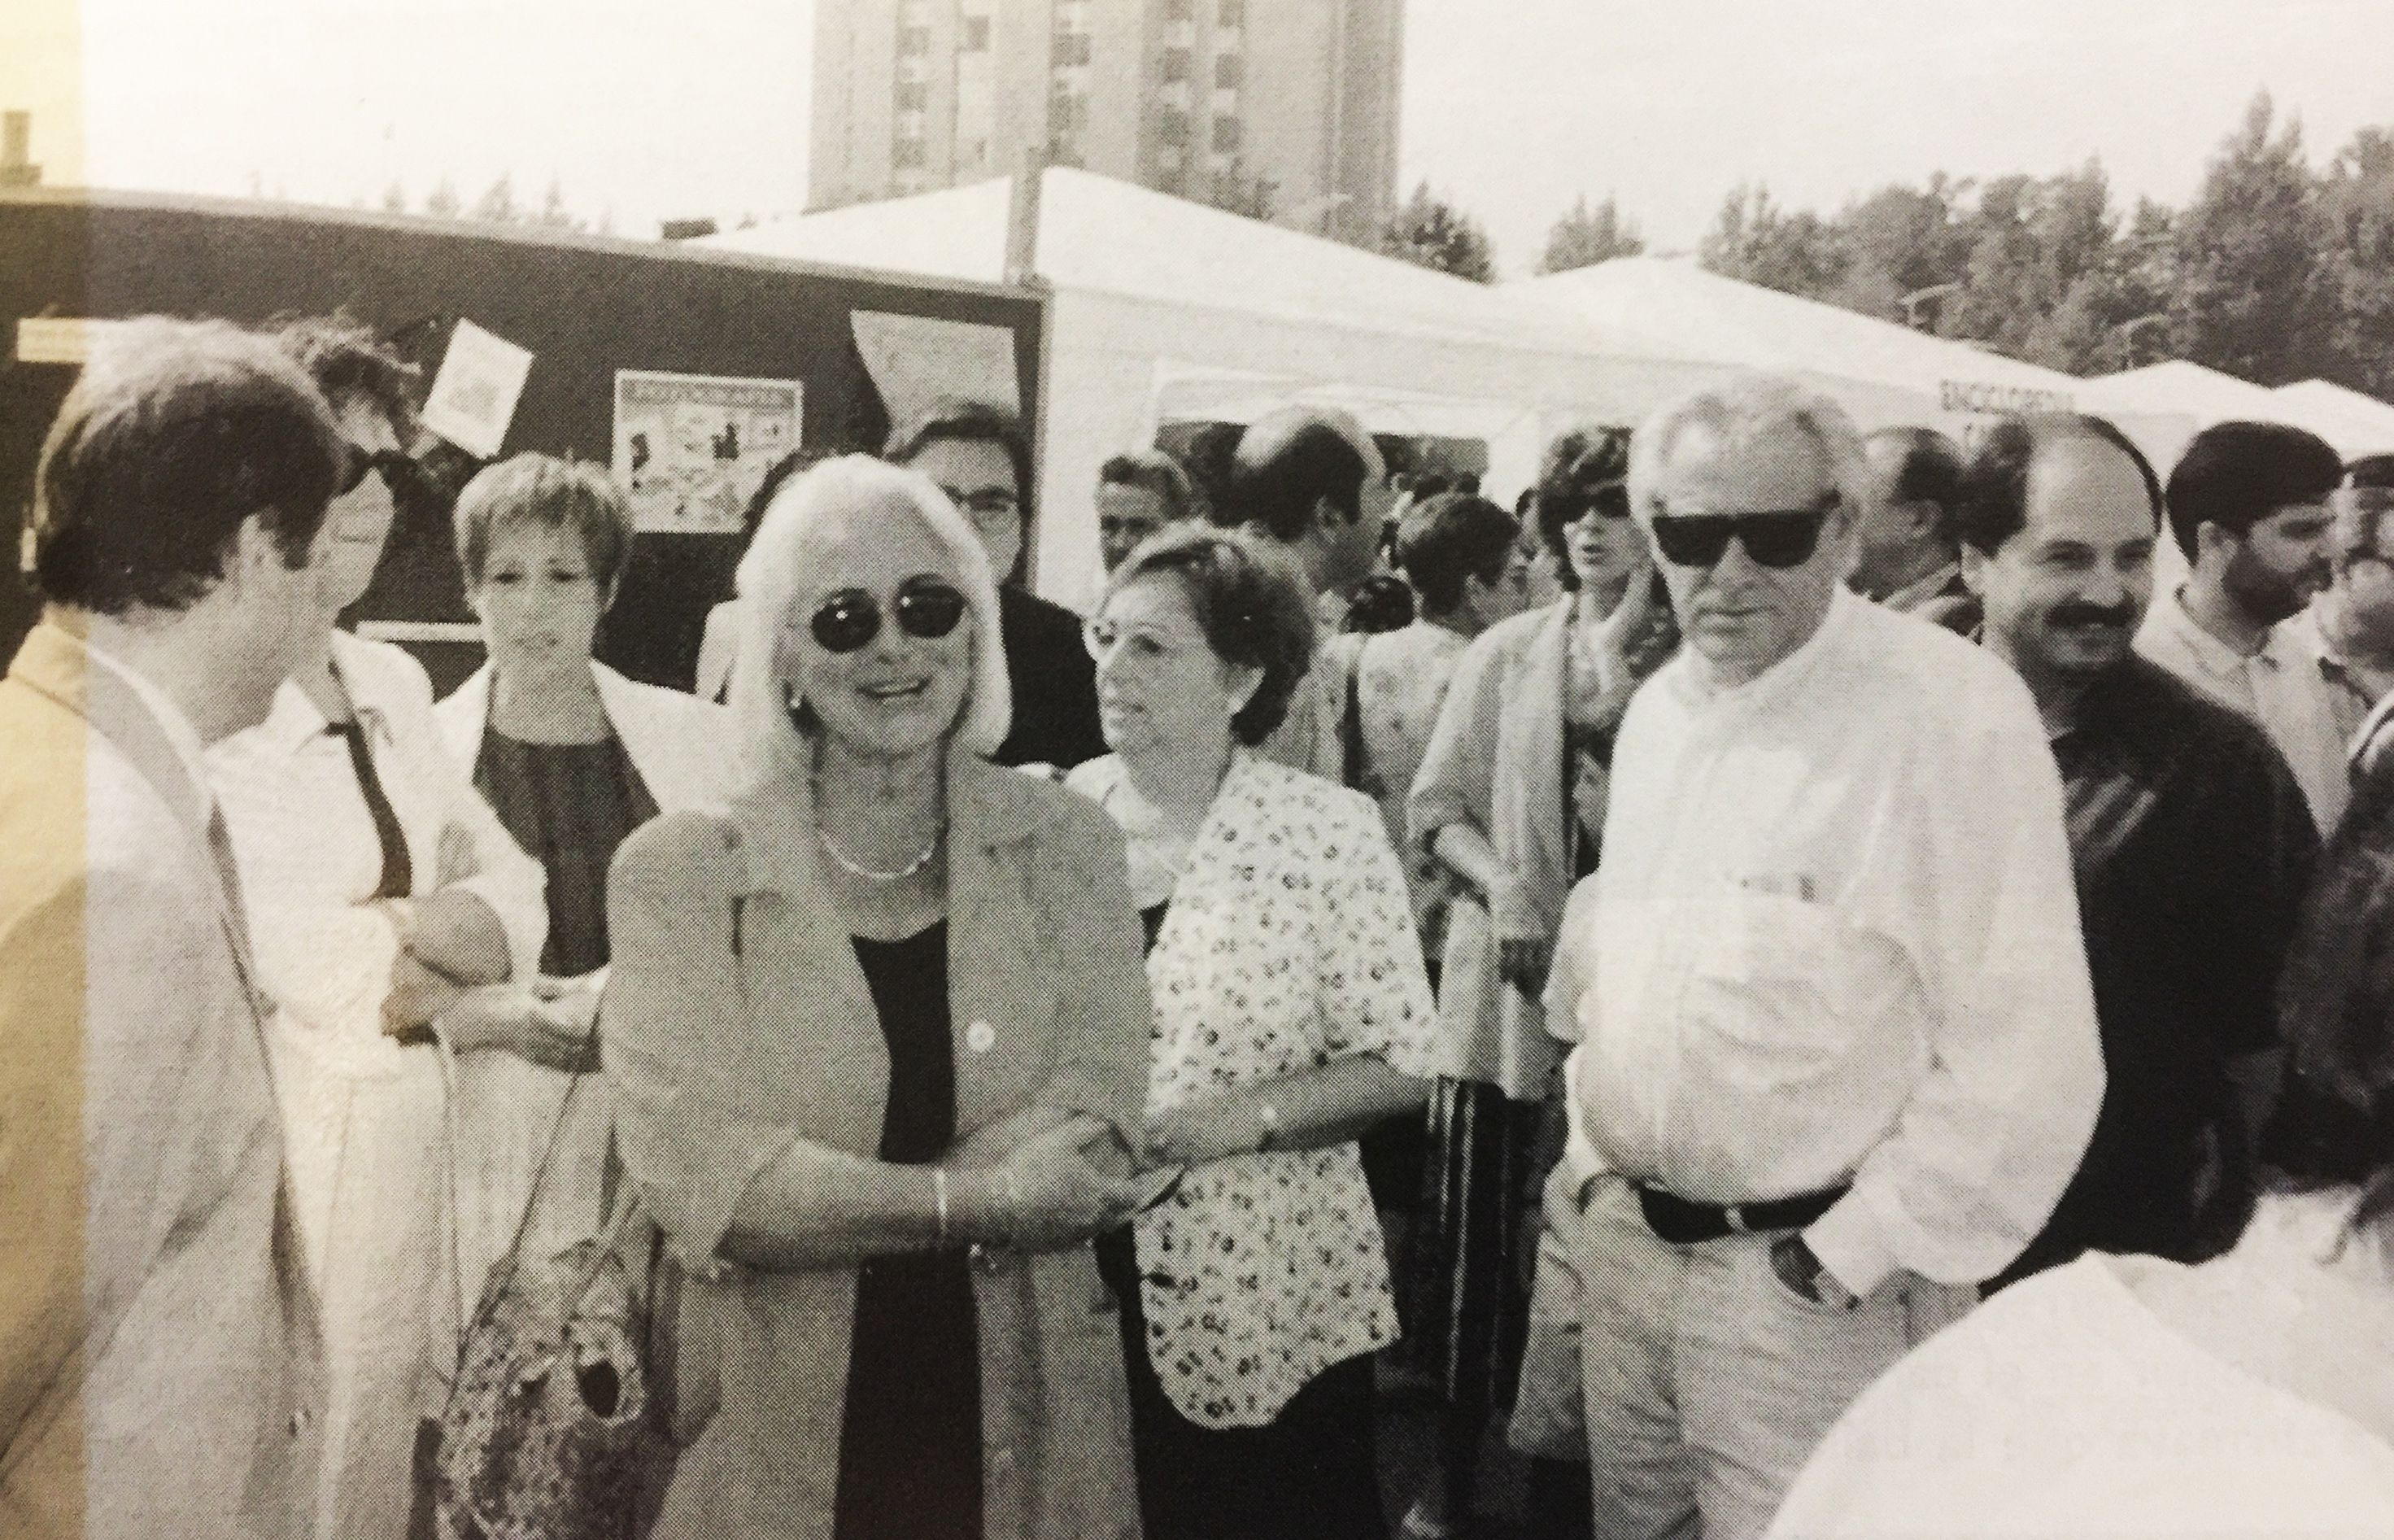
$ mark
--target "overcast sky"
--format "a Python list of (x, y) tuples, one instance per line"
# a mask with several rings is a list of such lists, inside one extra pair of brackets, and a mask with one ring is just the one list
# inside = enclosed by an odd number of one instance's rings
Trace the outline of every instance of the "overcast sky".
[[(2099, 154), (2120, 192), (2182, 202), (2199, 183), (2204, 161), (2258, 88), (2301, 116), (2314, 157), (2325, 157), (2363, 123), (2394, 123), (2394, 2), (2369, 0), (1410, 0), (1401, 164), (1403, 186), (1426, 177), (1489, 226), (1507, 270), (1534, 263), (1547, 226), (1579, 191), (1614, 194), (1657, 246), (1691, 245), (1732, 185), (1761, 180), (1785, 204), (1826, 209), (1893, 179), (2059, 170)], [(233, 194), (251, 190), (334, 204), (374, 200), (396, 178), (414, 200), (445, 176), (469, 202), (503, 170), (534, 201), (554, 176), (578, 213), (610, 211), (619, 233), (644, 234), (667, 215), (770, 213), (803, 206), (811, 0), (81, 0), (79, 26), (61, 23), (74, 0), (0, 2), (0, 105), (35, 108), (35, 157), (63, 167), (81, 151), (96, 185)], [(68, 117), (60, 59), (80, 59), (83, 117)]]

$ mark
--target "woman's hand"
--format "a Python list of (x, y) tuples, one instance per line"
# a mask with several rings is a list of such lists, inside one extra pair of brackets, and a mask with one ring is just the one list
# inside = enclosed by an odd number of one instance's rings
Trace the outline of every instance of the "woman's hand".
[(436, 1025), (456, 1052), (502, 1051), (554, 1071), (572, 1072), (589, 1069), (595, 1061), (598, 992), (585, 986), (544, 980), (535, 984), (496, 984), (464, 991), (440, 1017)]
[(393, 960), (388, 992), (381, 1007), (381, 1029), (388, 1036), (404, 1038), (418, 1033), (453, 1007), (465, 993), (457, 983), (424, 964), (412, 952), (401, 951)]
[(1025, 1140), (989, 1174), (998, 1191), (1000, 1238), (1006, 1244), (1028, 1251), (1050, 1251), (1072, 1245), (1124, 1222), (1137, 1210), (1140, 1184), (1103, 1169), (1088, 1147), (1113, 1139), (1110, 1125), (1083, 1113)]

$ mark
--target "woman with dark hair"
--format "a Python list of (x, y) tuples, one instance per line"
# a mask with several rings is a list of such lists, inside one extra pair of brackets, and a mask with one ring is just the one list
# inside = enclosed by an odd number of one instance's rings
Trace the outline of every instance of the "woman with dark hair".
[(1397, 1324), (1384, 1242), (1354, 1141), (1365, 1127), (1420, 1105), (1430, 1059), (1431, 1003), (1399, 862), (1369, 799), (1254, 753), (1278, 723), (1313, 651), (1309, 598), (1292, 563), (1245, 534), (1194, 527), (1165, 532), (1124, 561), (1088, 633), (1110, 755), (1076, 769), (1068, 783), (1097, 800), (1126, 833), (1132, 895), (1147, 919), (1154, 1011), (1146, 1111), (1150, 1163), (1186, 1169), (1177, 1190), (1108, 1244), (1124, 1318), (1142, 1505), (1149, 1538), (1385, 1535), (1375, 1472), (1373, 1353), (1395, 1339)]
[(2095, 1253), (2013, 1286), (1902, 1360), (1856, 1402), (1812, 1457), (1770, 1532), (1788, 1540), (2088, 1534), (2154, 1540), (2188, 1535), (2355, 1536), (2394, 1534), (2394, 861), (2357, 846), (2333, 853), (2287, 963), (2279, 1018), (2289, 1053), (2289, 1091), (2263, 1137), (2264, 1158), (2279, 1172), (2232, 1251), (2199, 1265)]
[[(1533, 520), (1566, 591), (1553, 605), (1518, 614), (1480, 633), (1462, 655), (1407, 800), (1409, 837), (1440, 862), (1458, 887), (1448, 915), (1439, 1002), (1443, 1064), (1432, 1121), (1433, 1200), (1423, 1218), (1421, 1249), (1440, 1284), (1425, 1301), (1426, 1319), (1440, 1321), (1450, 1397), (1461, 1408), (1503, 1406), (1520, 1331), (1522, 1217), (1561, 1046), (1547, 1032), (1540, 1000), (1568, 891), (1596, 867), (1613, 737), (1631, 693), (1674, 650), (1677, 638), (1626, 495), (1627, 433), (1590, 428), (1564, 433), (1548, 449), (1532, 504)], [(1472, 1436), (1459, 1430), (1417, 1517), (1416, 1531), (1434, 1533), (1468, 1504)]]

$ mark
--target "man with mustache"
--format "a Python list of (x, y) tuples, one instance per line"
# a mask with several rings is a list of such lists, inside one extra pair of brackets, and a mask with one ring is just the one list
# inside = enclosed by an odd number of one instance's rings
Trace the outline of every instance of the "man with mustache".
[(2280, 624), (2296, 615), (2330, 581), (2334, 520), (2326, 503), (2343, 476), (2335, 451), (2312, 434), (2286, 425), (2233, 421), (2216, 424), (2194, 438), (2169, 476), (2166, 501), (2170, 532), (2191, 568), (2186, 583), (2155, 601), (2136, 642), (2137, 650), (2202, 692), (2256, 721), (2288, 761), (2322, 836), (2334, 828), (2349, 797), (2345, 736), (2330, 689), (2296, 635)]
[(2013, 665), (2031, 688), (2061, 772), (2079, 904), (2106, 1063), (2106, 1094), (2085, 1160), (2042, 1233), (1999, 1283), (2068, 1261), (2088, 1249), (2199, 1261), (2234, 1237), (2250, 1194), (2233, 1085), (2260, 1078), (2240, 1073), (2275, 1046), (2271, 992), (2318, 849), (2304, 800), (2282, 757), (2252, 721), (2204, 698), (2131, 647), (2152, 592), (2151, 565), (2164, 499), (2151, 465), (2111, 424), (2091, 416), (2054, 415), (2006, 420), (1987, 434), (1965, 476), (1954, 509), (1964, 578), (1983, 607), (1985, 646)]

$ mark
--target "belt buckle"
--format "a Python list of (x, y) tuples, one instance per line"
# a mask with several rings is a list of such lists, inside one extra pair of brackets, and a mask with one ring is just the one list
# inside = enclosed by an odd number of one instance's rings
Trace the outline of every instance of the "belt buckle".
[(1730, 1233), (1742, 1236), (1756, 1233), (1746, 1221), (1743, 1205), (1724, 1205), (1721, 1211)]

